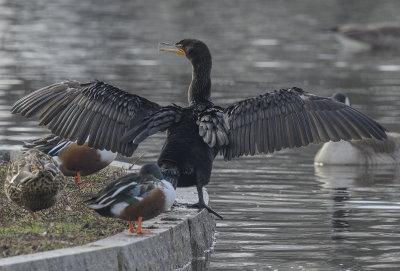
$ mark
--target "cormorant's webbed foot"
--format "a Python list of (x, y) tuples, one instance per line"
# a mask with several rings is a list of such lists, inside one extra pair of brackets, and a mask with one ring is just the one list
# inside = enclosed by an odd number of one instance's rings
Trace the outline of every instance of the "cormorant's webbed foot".
[(202, 203), (198, 202), (198, 203), (190, 205), (187, 206), (190, 208), (196, 208), (200, 209), (204, 208), (208, 210), (208, 212), (213, 214), (222, 220), (223, 220), (223, 217), (216, 212), (210, 207), (204, 203)]

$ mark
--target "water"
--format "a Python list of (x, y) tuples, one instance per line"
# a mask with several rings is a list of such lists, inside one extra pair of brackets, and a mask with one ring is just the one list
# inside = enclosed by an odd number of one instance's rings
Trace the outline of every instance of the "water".
[[(213, 101), (222, 106), (270, 90), (286, 87), (297, 86), (321, 96), (328, 96), (337, 91), (348, 92), (354, 107), (366, 113), (393, 131), (400, 131), (400, 54), (395, 52), (350, 54), (344, 51), (332, 36), (323, 30), (341, 23), (389, 21), (398, 20), (399, 1), (348, 0), (325, 1), (309, 0), (292, 2), (255, 0), (249, 1), (187, 1), (179, 0), (138, 2), (134, 1), (81, 1), (41, 0), (28, 2), (20, 0), (0, 0), (0, 149), (19, 147), (20, 141), (46, 134), (48, 130), (37, 126), (37, 121), (9, 114), (10, 105), (21, 96), (40, 87), (65, 79), (84, 81), (100, 79), (164, 105), (173, 102), (183, 106), (187, 103), (186, 92), (190, 79), (190, 65), (186, 59), (173, 54), (157, 53), (157, 44), (161, 41), (175, 42), (188, 36), (204, 40), (209, 46), (213, 55)], [(318, 145), (291, 151), (283, 151), (267, 156), (246, 157), (226, 163), (219, 158), (215, 161), (209, 190), (212, 206), (226, 219), (217, 222), (217, 242), (211, 257), (210, 270), (395, 270), (400, 268), (400, 232), (399, 227), (400, 209), (400, 182), (397, 168), (368, 168), (346, 167), (314, 168), (312, 161)], [(134, 156), (134, 160), (145, 151), (143, 162), (155, 161), (165, 137), (160, 133), (145, 141)]]

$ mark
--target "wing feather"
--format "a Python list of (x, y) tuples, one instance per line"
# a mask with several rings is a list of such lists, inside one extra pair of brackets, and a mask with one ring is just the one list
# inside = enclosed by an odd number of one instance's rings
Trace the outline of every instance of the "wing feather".
[(281, 120), (280, 111), (279, 113), (277, 107), (275, 111), (277, 111), (274, 116), (273, 115), (275, 125), (275, 129), (272, 129), (272, 133), (274, 134), (275, 146), (275, 150), (279, 151), (280, 150), (282, 149), (283, 142), (282, 138), (283, 139), (284, 135), (282, 131)]
[(256, 152), (255, 138), (257, 133), (256, 128), (256, 121), (255, 121), (251, 123), (250, 128), (250, 132), (248, 140), (250, 145), (250, 155), (254, 155)]
[(124, 155), (130, 156), (135, 149), (133, 142), (117, 143), (114, 135), (124, 135), (128, 130), (132, 129), (143, 121), (147, 117), (151, 115), (161, 108), (159, 105), (139, 96), (125, 92), (113, 86), (97, 81), (84, 84), (74, 81), (69, 81), (51, 85), (38, 90), (22, 98), (13, 105), (12, 113), (17, 113), (29, 117), (37, 116), (40, 120), (40, 125), (45, 125), (55, 134), (82, 144), (90, 137), (89, 146), (94, 148), (111, 150), (119, 152)]
[[(375, 138), (381, 140), (386, 138), (385, 128), (364, 114), (348, 106), (330, 99), (309, 94), (298, 88), (281, 90), (240, 101), (230, 106), (223, 111), (226, 130), (216, 129), (221, 133), (226, 133), (229, 141), (220, 147), (226, 160), (248, 154), (253, 155), (257, 152), (270, 153), (286, 148), (305, 146), (311, 143), (318, 143), (332, 141), (368, 138)], [(205, 131), (201, 130), (200, 135), (204, 137)]]

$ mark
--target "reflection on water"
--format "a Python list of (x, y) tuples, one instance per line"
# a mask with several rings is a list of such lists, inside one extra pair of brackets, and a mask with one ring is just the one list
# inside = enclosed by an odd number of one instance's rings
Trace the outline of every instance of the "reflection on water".
[[(265, 160), (268, 167), (257, 165), (251, 170), (241, 175), (241, 179), (226, 174), (227, 169), (217, 164), (214, 170), (214, 179), (210, 189), (212, 193), (213, 207), (219, 210), (226, 220), (217, 222), (218, 233), (216, 251), (212, 256), (212, 266), (219, 270), (260, 268), (260, 261), (266, 264), (264, 269), (295, 270), (361, 270), (392, 268), (400, 268), (400, 262), (396, 256), (400, 252), (398, 223), (400, 218), (400, 199), (397, 194), (400, 188), (399, 169), (395, 167), (379, 168), (357, 167), (311, 167), (316, 147), (297, 150), (285, 153), (280, 152)], [(233, 161), (233, 168), (241, 166), (242, 161)], [(252, 259), (260, 259), (256, 263)]]
[[(21, 96), (37, 88), (65, 79), (84, 81), (100, 79), (164, 105), (174, 102), (181, 106), (187, 103), (186, 93), (191, 74), (190, 66), (187, 60), (179, 56), (157, 53), (157, 43), (161, 41), (174, 42), (186, 37), (203, 39), (209, 46), (213, 55), (213, 102), (223, 106), (241, 99), (257, 95), (266, 90), (297, 86), (324, 97), (339, 91), (348, 92), (354, 107), (370, 115), (390, 130), (400, 131), (400, 55), (387, 52), (365, 52), (353, 55), (342, 50), (335, 38), (324, 30), (341, 23), (398, 20), (399, 1), (391, 0), (383, 1), (365, 0), (345, 1), (341, 0), (321, 1), (315, 0), (293, 1), (193, 1), (173, 0), (161, 1), (149, 0), (145, 2), (116, 0), (111, 2), (46, 0), (33, 1), (11, 0), (0, 0), (0, 148), (18, 148), (22, 141), (46, 134), (48, 130), (37, 126), (37, 121), (10, 115), (9, 106)], [(213, 270), (367, 270), (400, 269), (399, 229), (400, 185), (397, 169), (391, 168), (324, 167), (314, 169), (313, 157), (318, 147), (311, 146), (292, 151), (283, 151), (267, 156), (246, 157), (226, 163), (219, 158), (215, 161), (209, 190), (213, 208), (223, 215), (225, 219), (217, 222), (217, 242), (208, 267)], [(146, 151), (141, 163), (154, 162), (165, 138), (164, 134), (157, 134), (141, 144), (133, 160)]]

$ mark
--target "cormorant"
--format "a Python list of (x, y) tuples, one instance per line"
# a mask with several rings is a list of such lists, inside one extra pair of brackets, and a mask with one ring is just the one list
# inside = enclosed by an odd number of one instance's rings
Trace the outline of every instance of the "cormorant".
[(219, 151), (227, 160), (244, 155), (253, 155), (257, 153), (270, 153), (286, 148), (305, 146), (311, 143), (368, 138), (386, 139), (385, 129), (379, 124), (362, 113), (341, 103), (307, 93), (295, 87), (264, 94), (237, 102), (225, 108), (214, 105), (211, 101), (211, 53), (204, 42), (193, 39), (185, 39), (173, 45), (162, 44), (161, 50), (176, 53), (187, 57), (192, 65), (192, 80), (188, 90), (189, 105), (185, 107), (171, 105), (163, 107), (142, 97), (128, 93), (108, 84), (98, 81), (82, 84), (75, 81), (62, 82), (42, 88), (20, 99), (14, 105), (11, 111), (29, 117), (38, 116), (42, 125), (46, 125), (55, 134), (82, 144), (88, 139), (88, 145), (93, 148), (110, 150), (130, 157), (138, 145), (149, 136), (160, 131), (167, 131), (167, 138), (159, 156), (158, 163), (165, 178), (175, 186), (197, 186), (199, 202), (191, 207), (205, 208), (220, 218), (223, 218), (204, 203), (202, 189), (209, 182), (214, 158)]

